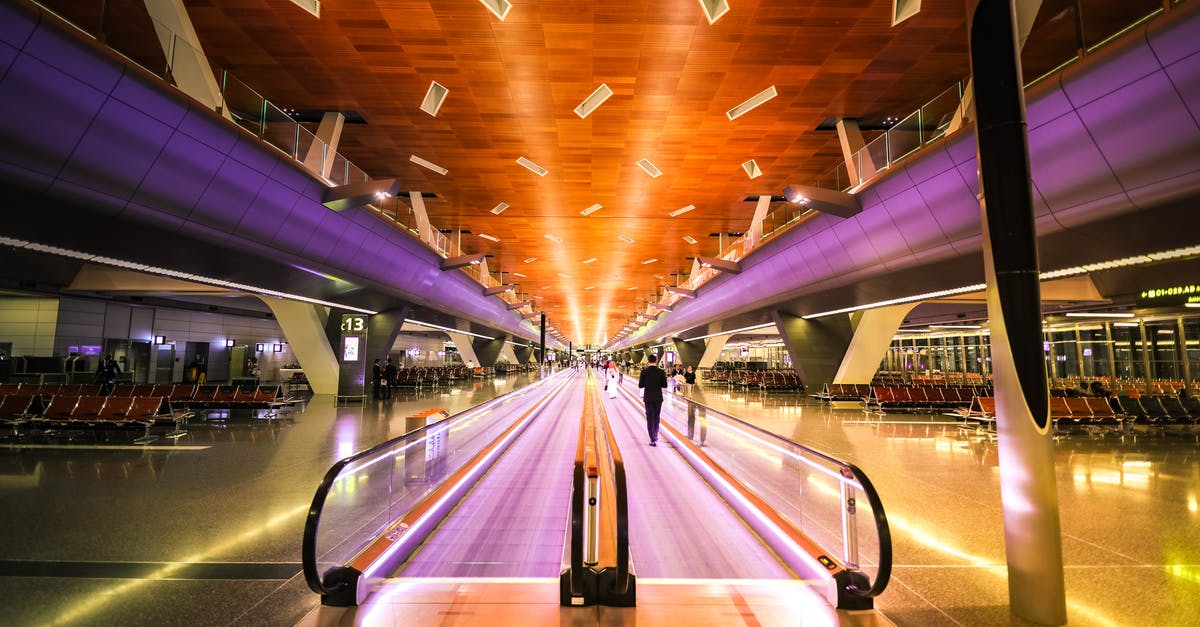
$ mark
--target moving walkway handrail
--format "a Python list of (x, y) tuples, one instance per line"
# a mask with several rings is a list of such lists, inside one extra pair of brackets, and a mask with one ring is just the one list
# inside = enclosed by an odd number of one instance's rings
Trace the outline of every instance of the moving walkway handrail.
[(307, 584), (312, 591), (322, 595), (333, 595), (342, 592), (350, 582), (337, 580), (334, 587), (327, 586), (318, 569), (317, 543), (322, 513), (330, 492), (347, 466), (387, 451), (408, 441), (415, 441), (428, 436), (434, 428), (448, 428), (450, 423), (468, 417), (507, 400), (515, 394), (523, 395), (553, 378), (546, 377), (530, 385), (494, 398), (450, 416), (373, 446), (335, 462), (325, 474), (315, 493), (306, 518), (302, 544), (302, 568)]
[(879, 540), (879, 560), (878, 571), (869, 589), (852, 588), (851, 593), (864, 598), (877, 596), (883, 592), (889, 582), (893, 555), (893, 549), (889, 525), (879, 494), (865, 473), (854, 464), (838, 459), (828, 454), (798, 443), (692, 399), (684, 396), (683, 400), (710, 413), (717, 414), (742, 427), (752, 431), (761, 436), (788, 443), (787, 445), (801, 450), (805, 453), (839, 468), (839, 481), (844, 480), (851, 482), (863, 492), (870, 506)]
[(615, 486), (616, 512), (616, 566), (617, 570), (615, 587), (618, 594), (623, 594), (628, 590), (630, 579), (629, 531), (628, 514), (628, 495), (624, 460), (616, 441), (614, 433), (602, 404), (598, 404), (603, 417), (603, 426), (610, 453), (609, 459)]

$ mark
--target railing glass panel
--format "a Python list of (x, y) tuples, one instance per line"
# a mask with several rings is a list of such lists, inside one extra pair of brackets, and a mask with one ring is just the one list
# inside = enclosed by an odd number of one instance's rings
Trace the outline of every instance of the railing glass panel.
[(286, 113), (268, 101), (264, 101), (264, 113), (262, 138), (264, 142), (277, 148), (285, 154), (294, 159), (298, 157), (297, 149), (299, 141), (298, 134), (299, 125)]

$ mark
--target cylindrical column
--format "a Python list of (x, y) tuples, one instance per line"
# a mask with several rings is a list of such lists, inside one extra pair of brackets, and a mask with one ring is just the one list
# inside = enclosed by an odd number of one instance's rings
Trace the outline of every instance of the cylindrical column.
[(546, 317), (545, 313), (540, 313), (540, 352), (539, 363), (544, 365), (546, 361)]
[(1047, 625), (1066, 624), (1066, 614), (1059, 511), (1042, 336), (1038, 260), (1030, 178), (1023, 86), (1012, 0), (980, 0), (969, 16), (970, 56), (976, 99), (978, 157), (988, 309), (991, 322), (991, 353), (996, 402), (998, 447), (1008, 572), (1009, 601), (1012, 614), (1024, 620)]

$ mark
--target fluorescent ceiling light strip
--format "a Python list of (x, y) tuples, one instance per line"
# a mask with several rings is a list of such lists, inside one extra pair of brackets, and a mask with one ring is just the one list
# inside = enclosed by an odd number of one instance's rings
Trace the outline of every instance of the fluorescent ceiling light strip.
[(597, 203), (590, 206), (581, 211), (581, 215), (588, 216), (603, 208), (603, 206)]
[(447, 169), (415, 155), (410, 155), (410, 161), (418, 165), (442, 175), (447, 174), (448, 170)]
[(723, 331), (693, 338), (686, 338), (686, 341), (705, 339), (722, 335), (730, 335), (742, 332), (761, 329), (774, 326), (773, 322), (772, 322), (751, 326), (728, 331)]
[(447, 327), (439, 325), (406, 318), (404, 322), (426, 327), (433, 328), (448, 332), (458, 333), (489, 340), (496, 339), (492, 337), (471, 332)]
[(523, 263), (528, 264), (537, 261), (538, 257), (529, 257), (525, 259), (524, 258)]
[(944, 325), (930, 324), (929, 327), (931, 329), (948, 329), (952, 330), (961, 329), (980, 329), (983, 327), (980, 325)]
[(618, 235), (617, 238), (621, 241), (630, 244), (635, 243), (636, 240), (625, 235)]
[(522, 156), (516, 160), (517, 163), (529, 170), (540, 176), (544, 176), (548, 174), (548, 170), (526, 158)]
[(544, 234), (544, 238), (549, 240), (555, 243), (560, 244), (564, 241), (561, 237), (551, 234)]
[(1140, 326), (1140, 323), (1134, 322), (1114, 322), (1111, 326), (1118, 327), (1136, 327)]
[(1132, 313), (1113, 312), (1109, 313), (1099, 312), (1069, 312), (1064, 315), (1067, 317), (1100, 318), (1132, 318), (1136, 315)]
[(583, 264), (590, 264), (595, 262), (599, 260), (598, 259), (593, 257), (588, 259), (581, 262)]
[(773, 85), (740, 104), (727, 111), (727, 117), (731, 121), (745, 114), (779, 95), (776, 89)]
[(653, 178), (656, 178), (662, 175), (661, 170), (654, 165), (649, 159), (644, 158), (637, 162), (637, 166)]
[(420, 107), (421, 110), (434, 117), (436, 117), (448, 93), (448, 88), (432, 80)]
[(492, 214), (499, 215), (505, 211), (509, 206), (507, 203), (501, 202), (492, 209), (490, 211)]
[(494, 242), (500, 242), (499, 238), (488, 234), (480, 233), (478, 237)]
[(595, 90), (576, 107), (574, 111), (581, 119), (585, 118), (593, 112), (604, 102), (613, 95), (613, 91), (605, 84), (602, 84)]
[(659, 260), (656, 258), (650, 258), (652, 259), (648, 259), (641, 262), (640, 261), (641, 265), (646, 265), (657, 262)]
[(688, 205), (686, 206), (672, 211), (667, 214), (671, 217), (676, 217), (680, 215), (691, 211), (695, 209), (695, 205)]
[(892, 305), (939, 298), (947, 296), (986, 290), (986, 284), (975, 284), (957, 288), (881, 301), (873, 303), (806, 315), (802, 316), (803, 319), (812, 319), (832, 315)]
[(691, 236), (685, 235), (684, 237), (683, 235), (683, 240), (689, 244), (693, 244), (693, 245), (697, 243), (697, 240)]
[(528, 278), (524, 274), (517, 272), (512, 272), (511, 275), (516, 277), (523, 278)]
[(4, 237), (0, 237), (0, 244), (13, 247), (89, 261), (95, 263), (133, 270), (222, 287), (255, 293), (280, 298), (340, 308), (370, 315), (377, 313), (376, 311), (270, 289), (153, 266), (52, 246)]

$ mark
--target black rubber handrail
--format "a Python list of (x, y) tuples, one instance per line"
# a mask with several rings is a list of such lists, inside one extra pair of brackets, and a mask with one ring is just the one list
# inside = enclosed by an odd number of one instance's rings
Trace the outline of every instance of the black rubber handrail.
[(346, 584), (342, 581), (336, 589), (327, 587), (318, 571), (316, 542), (322, 510), (333, 485), (343, 469), (348, 465), (414, 439), (425, 436), (427, 431), (502, 401), (513, 394), (524, 393), (531, 387), (549, 379), (548, 376), (530, 386), (501, 395), (453, 415), (391, 439), (337, 461), (327, 471), (317, 489), (307, 515), (302, 543), (302, 567), (305, 579), (310, 589), (319, 594), (326, 595), (339, 591)]
[(793, 441), (726, 413), (686, 397), (682, 397), (685, 401), (712, 413), (725, 417), (729, 420), (758, 433), (802, 450), (806, 453), (838, 467), (843, 477), (854, 480), (859, 484), (871, 507), (880, 546), (878, 570), (870, 588), (865, 590), (854, 588), (849, 589), (854, 594), (861, 597), (875, 597), (882, 593), (889, 583), (892, 566), (893, 550), (890, 528), (879, 494), (865, 473), (855, 465), (838, 459), (830, 455)]
[(602, 413), (607, 441), (613, 467), (613, 477), (615, 486), (617, 543), (616, 548), (616, 560), (617, 576), (614, 590), (619, 594), (625, 594), (628, 590), (630, 578), (629, 532), (628, 513), (628, 495), (624, 460), (618, 446), (606, 412), (602, 404), (598, 404)]

